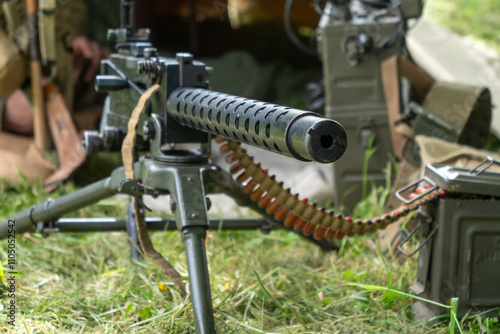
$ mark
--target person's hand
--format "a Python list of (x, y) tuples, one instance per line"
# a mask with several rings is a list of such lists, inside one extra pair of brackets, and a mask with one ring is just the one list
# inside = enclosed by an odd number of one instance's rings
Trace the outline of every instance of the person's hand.
[(8, 132), (12, 132), (24, 135), (33, 135), (33, 110), (27, 97), (21, 89), (17, 89), (10, 94), (6, 101), (2, 117), (3, 117), (2, 128)]
[(98, 43), (89, 39), (84, 36), (77, 36), (72, 40), (73, 58), (73, 76), (75, 79), (80, 77), (87, 83), (92, 81), (99, 69), (100, 60), (109, 56), (109, 50), (100, 47)]

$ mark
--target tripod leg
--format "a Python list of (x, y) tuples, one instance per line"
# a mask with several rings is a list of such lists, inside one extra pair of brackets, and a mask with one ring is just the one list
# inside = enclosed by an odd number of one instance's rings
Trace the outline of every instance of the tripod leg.
[(210, 334), (215, 333), (215, 329), (210, 286), (205, 246), (206, 231), (206, 227), (198, 226), (187, 226), (182, 229), (182, 238), (185, 245), (187, 260), (189, 275), (191, 298), (194, 311), (195, 325), (197, 334)]
[(126, 228), (127, 234), (129, 238), (130, 250), (130, 256), (131, 260), (138, 260), (143, 258), (142, 249), (139, 240), (137, 232), (136, 221), (133, 204), (131, 196), (127, 207), (126, 224)]
[[(118, 192), (119, 182), (124, 178), (122, 170), (118, 169), (109, 177), (94, 183), (69, 194), (54, 200), (50, 199), (44, 202), (38, 204), (29, 209), (20, 212), (13, 216), (10, 220), (15, 221), (16, 233), (30, 232), (35, 231), (35, 224), (42, 222), (51, 222), (67, 214), (111, 196)], [(0, 239), (7, 237), (8, 221), (0, 222)]]
[(171, 176), (163, 178), (169, 182), (168, 187), (171, 197), (171, 206), (176, 218), (177, 227), (181, 234), (185, 246), (189, 275), (191, 297), (194, 313), (195, 326), (197, 334), (215, 334), (215, 322), (213, 316), (213, 311), (209, 277), (205, 244), (206, 232), (209, 227), (209, 221), (207, 213), (207, 204), (205, 194), (205, 179), (204, 166), (195, 166), (182, 166), (182, 168), (170, 168)]

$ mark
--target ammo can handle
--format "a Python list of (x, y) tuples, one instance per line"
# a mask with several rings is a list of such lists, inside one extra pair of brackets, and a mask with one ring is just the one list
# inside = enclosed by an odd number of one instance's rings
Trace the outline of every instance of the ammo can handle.
[[(481, 174), (487, 170), (494, 164), (500, 165), (500, 162), (496, 160), (489, 156), (487, 158), (470, 171), (470, 173), (476, 175), (476, 176)], [(480, 170), (478, 169), (481, 167), (486, 164), (487, 163), (488, 163), (487, 166)]]
[(398, 251), (407, 257), (411, 257), (421, 250), (432, 238), (437, 231), (439, 226), (437, 225), (427, 237), (424, 241), (421, 242), (419, 246), (415, 250), (408, 254), (403, 248), (402, 246), (408, 242), (413, 236), (420, 227), (422, 220), (424, 220), (428, 223), (431, 223), (433, 219), (429, 216), (421, 211), (416, 214), (420, 216), (420, 219), (418, 224), (412, 231), (409, 236), (404, 239), (397, 247)]
[[(395, 192), (396, 197), (402, 202), (406, 204), (411, 204), (423, 197), (427, 195), (437, 189), (438, 187), (432, 180), (426, 177), (423, 178)], [(427, 190), (423, 193), (412, 199), (411, 200), (404, 197), (403, 197), (402, 193), (406, 192), (407, 191), (416, 187), (420, 182), (425, 182), (433, 187)]]
[(407, 257), (411, 257), (421, 250), (432, 238), (437, 231), (438, 230), (438, 226), (434, 229), (424, 241), (420, 243), (420, 245), (415, 250), (410, 253), (406, 253), (402, 246), (409, 241), (418, 229), (420, 225), (419, 223), (414, 229), (406, 239), (397, 246), (398, 251)]

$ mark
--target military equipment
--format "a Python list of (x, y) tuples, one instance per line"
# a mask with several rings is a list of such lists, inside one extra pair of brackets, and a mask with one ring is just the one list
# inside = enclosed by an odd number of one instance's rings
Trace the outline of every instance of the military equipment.
[[(173, 59), (159, 57), (156, 50), (148, 40), (148, 30), (135, 31), (133, 25), (122, 22), (122, 28), (110, 31), (109, 37), (117, 42), (117, 53), (101, 63), (101, 74), (96, 81), (96, 90), (107, 93), (100, 131), (85, 133), (84, 146), (88, 154), (103, 150), (118, 150), (129, 133), (137, 140), (134, 145), (142, 151), (149, 151), (149, 155), (144, 154), (130, 167), (135, 175), (129, 179), (127, 167), (115, 169), (111, 176), (58, 199), (50, 199), (14, 216), (17, 232), (34, 231), (45, 233), (69, 231), (105, 231), (126, 229), (132, 238), (137, 241), (142, 218), (146, 227), (151, 229), (176, 228), (181, 231), (185, 245), (195, 323), (197, 333), (215, 333), (204, 239), (208, 228), (214, 229), (217, 222), (207, 219), (210, 202), (206, 196), (211, 193), (223, 192), (262, 214), (263, 219), (217, 220), (222, 229), (259, 229), (268, 230), (280, 227), (293, 229), (324, 247), (331, 247), (331, 239), (374, 232), (430, 202), (435, 202), (445, 195), (438, 187), (427, 193), (416, 206), (399, 208), (387, 215), (362, 221), (329, 212), (293, 195), (249, 157), (237, 142), (218, 139), (222, 143), (221, 150), (232, 165), (229, 173), (209, 162), (211, 133), (306, 161), (333, 162), (341, 157), (347, 145), (345, 132), (340, 124), (312, 113), (210, 91), (207, 79), (207, 69), (204, 64), (193, 60), (190, 54), (180, 53)], [(118, 193), (126, 194), (134, 198), (125, 220), (110, 218), (61, 218), (62, 216)], [(143, 209), (137, 211), (137, 203), (142, 201), (142, 195), (162, 196), (170, 194), (169, 204), (175, 216), (175, 220), (143, 219)], [(0, 223), (0, 237), (7, 235), (8, 222)]]
[(5, 18), (5, 22), (6, 26), (5, 27), (6, 31), (8, 31), (10, 35), (13, 35), (20, 26), (24, 23), (25, 13), (25, 9), (24, 4), (22, 0), (7, 0), (3, 1), (1, 10)]
[[(124, 140), (124, 148), (132, 138), (130, 150), (123, 150), (125, 168), (116, 169), (111, 176), (58, 199), (51, 199), (15, 215), (16, 233), (35, 231), (45, 233), (64, 231), (69, 225), (78, 230), (96, 230), (123, 229), (123, 222), (99, 218), (68, 221), (59, 220), (62, 216), (118, 193), (132, 195), (133, 207), (127, 216), (126, 226), (132, 237), (136, 224), (139, 241), (144, 245), (141, 236), (143, 225), (142, 195), (149, 194), (153, 196), (170, 195), (170, 206), (175, 215), (176, 228), (181, 231), (186, 250), (192, 302), (197, 333), (215, 333), (204, 239), (208, 228), (213, 228), (215, 223), (208, 220), (207, 213), (210, 203), (206, 196), (210, 193), (223, 192), (233, 197), (241, 204), (248, 205), (262, 213), (266, 219), (231, 221), (220, 220), (218, 226), (247, 229), (261, 228), (265, 230), (281, 226), (274, 219), (274, 212), (269, 206), (280, 209), (276, 204), (291, 197), (274, 178), (264, 178), (271, 189), (265, 195), (269, 205), (261, 207), (252, 201), (231, 175), (210, 162), (210, 133), (239, 140), (258, 147), (306, 161), (333, 162), (341, 157), (347, 145), (345, 134), (340, 124), (313, 113), (209, 91), (206, 65), (193, 60), (191, 54), (179, 53), (174, 60), (161, 57), (147, 40), (148, 30), (136, 30), (123, 13), (122, 28), (110, 31), (109, 37), (117, 42), (117, 52), (101, 63), (101, 74), (96, 81), (96, 90), (108, 93), (104, 107), (104, 113), (99, 132), (86, 132), (83, 145), (88, 154), (104, 149), (117, 150)], [(251, 172), (262, 171), (241, 149), (234, 147), (234, 158), (247, 176), (256, 176)], [(143, 156), (136, 162), (125, 157), (133, 156), (132, 147), (149, 151), (149, 156)], [(0, 225), (0, 238), (7, 235), (8, 220)], [(317, 240), (310, 235), (309, 239), (331, 249), (331, 243)], [(144, 224), (150, 227), (152, 222), (145, 218)], [(144, 252), (154, 251), (150, 244)], [(123, 6), (123, 11), (134, 10)], [(172, 223), (163, 221), (160, 225)]]
[(491, 109), (491, 100), (490, 91), (486, 88), (454, 83), (446, 83), (436, 82), (429, 90), (421, 106), (411, 101), (408, 106), (408, 113), (397, 122), (399, 129), (406, 134), (409, 140), (405, 143), (403, 154), (407, 160), (417, 168), (421, 165), (418, 148), (414, 140), (416, 135), (423, 135), (478, 148), (484, 147), (487, 143), (490, 135)]
[(43, 65), (51, 67), (55, 65), (56, 61), (56, 24), (55, 20), (56, 8), (56, 0), (41, 0), (39, 4), (38, 24), (40, 33), (39, 34), (40, 51), (42, 63)]
[[(167, 101), (162, 102), (166, 107), (166, 138), (160, 138), (156, 145), (188, 143), (208, 140), (206, 134), (198, 133), (191, 135), (181, 128), (179, 124), (238, 141), (304, 161), (315, 161), (323, 163), (333, 162), (341, 157), (346, 147), (345, 133), (337, 122), (326, 119), (312, 112), (307, 112), (211, 91), (203, 88), (180, 87), (172, 90), (169, 84), (165, 82)], [(114, 109), (114, 104), (110, 101), (110, 109), (106, 110), (104, 127), (106, 132), (98, 133), (87, 133), (85, 139), (85, 149), (89, 152), (94, 152), (102, 148), (111, 148), (117, 143), (121, 143), (126, 132), (126, 118), (119, 114), (121, 109)], [(149, 60), (154, 66), (165, 69), (165, 73), (160, 74), (167, 80), (169, 71), (180, 71), (181, 81), (189, 81), (199, 84), (205, 76), (202, 70), (204, 65), (192, 61), (192, 56), (188, 54), (178, 54), (176, 60), (159, 59)], [(118, 79), (113, 75), (109, 76), (101, 75), (96, 78), (97, 91), (114, 90), (127, 82)], [(150, 131), (157, 132), (152, 123), (143, 123), (144, 125), (140, 131), (146, 138), (150, 136)], [(190, 70), (195, 77), (195, 81), (187, 76)], [(115, 59), (112, 55), (111, 60), (116, 64), (122, 59)], [(117, 93), (110, 94), (119, 100)]]
[[(482, 148), (487, 142), (490, 134), (491, 106), (490, 90), (486, 88), (454, 83), (440, 82), (435, 82), (428, 90), (421, 105), (411, 101), (408, 106), (408, 112), (394, 121), (394, 127), (400, 134), (404, 134), (400, 141), (404, 160), (399, 166), (399, 172), (393, 184), (393, 189), (397, 190), (417, 178), (423, 168), (428, 164), (439, 162), (454, 165), (460, 155), (472, 156), (476, 160), (481, 160), (484, 154), (475, 148)], [(400, 224), (395, 224), (380, 234), (381, 248), (385, 249), (391, 247), (395, 249), (407, 233), (397, 228), (405, 222), (401, 220)], [(401, 204), (395, 195), (389, 195), (385, 205), (390, 209)], [(454, 145), (449, 146), (444, 141), (452, 143), (456, 142), (465, 146)], [(420, 145), (423, 139), (426, 143), (425, 147)], [(399, 257), (399, 261), (404, 261), (404, 257)], [(464, 150), (469, 150), (468, 154), (464, 154)]]
[(32, 102), (34, 129), (34, 142), (38, 149), (44, 151), (49, 149), (50, 143), (44, 104), (44, 98), (42, 84), (42, 76), (43, 78), (41, 59), (38, 36), (39, 36), (37, 15), (38, 15), (38, 0), (28, 0), (26, 3), (26, 7), (27, 23), (29, 35), (29, 46), (31, 86), (31, 90), (33, 102)]
[[(344, 158), (333, 166), (334, 183), (335, 187), (334, 201), (337, 205), (343, 203), (350, 210), (362, 199), (362, 181), (364, 177), (379, 185), (383, 185), (386, 179), (385, 170), (389, 157), (393, 152), (391, 145), (391, 135), (387, 113), (387, 102), (384, 96), (383, 84), (381, 78), (381, 63), (391, 55), (404, 55), (404, 38), (407, 28), (406, 20), (420, 16), (422, 9), (422, 1), (409, 0), (397, 1), (373, 0), (326, 1), (318, 27), (318, 52), (322, 58), (325, 95), (325, 116), (340, 121), (345, 128), (349, 142)], [(375, 141), (371, 144), (378, 152), (370, 158), (367, 168), (367, 175), (363, 175), (362, 167), (373, 136)], [(401, 101), (405, 101), (407, 94), (406, 86), (402, 83)]]
[[(458, 315), (463, 316), (489, 310), (500, 306), (500, 290), (498, 286), (498, 265), (500, 261), (500, 232), (498, 202), (500, 195), (500, 174), (488, 171), (489, 166), (500, 163), (489, 158), (475, 168), (469, 169), (432, 165), (426, 167), (424, 178), (418, 182), (428, 183), (435, 189), (439, 188), (452, 194), (424, 207), (418, 212), (419, 224), (410, 237), (418, 231), (420, 238), (420, 246), (409, 254), (404, 250), (406, 241), (398, 248), (409, 257), (419, 252), (417, 280), (410, 289), (422, 298), (449, 305), (451, 298), (458, 298)], [(432, 304), (418, 301), (413, 305), (416, 317), (430, 319), (442, 314), (447, 310)], [(416, 201), (420, 200), (417, 196)]]
[(16, 46), (8, 36), (0, 29), (0, 47), (2, 50), (0, 57), (0, 97), (5, 97), (12, 93), (16, 88), (20, 87), (25, 78), (25, 72), (23, 59)]
[(0, 47), (2, 51), (0, 55), (0, 97), (6, 97), (22, 84), (25, 79), (25, 67), (22, 54), (26, 52), (25, 43), (19, 40), (20, 35), (24, 35), (24, 29), (17, 29), (22, 25), (25, 14), (25, 8), (20, 0), (6, 1), (1, 2), (0, 15)]

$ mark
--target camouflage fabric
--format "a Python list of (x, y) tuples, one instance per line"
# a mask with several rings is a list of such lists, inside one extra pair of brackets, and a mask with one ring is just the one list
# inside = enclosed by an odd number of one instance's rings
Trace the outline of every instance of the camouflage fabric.
[[(58, 1), (58, 6), (56, 10), (56, 60), (56, 74), (53, 79), (54, 83), (58, 86), (65, 97), (69, 109), (72, 110), (73, 97), (72, 56), (72, 41), (75, 36), (90, 34), (90, 27), (87, 3), (83, 0), (72, 0), (70, 1)], [(12, 58), (16, 56), (22, 55), (24, 62), (25, 71), (11, 71), (5, 78), (0, 77), (0, 80), (6, 80), (10, 82), (20, 82), (19, 87), (27, 92), (30, 89), (24, 73), (29, 73), (28, 62), (28, 43), (26, 23), (21, 21), (19, 25), (14, 31), (10, 31), (3, 8), (4, 0), (0, 0), (0, 29), (2, 34), (7, 36), (18, 49), (18, 53), (12, 52), (10, 53), (0, 52), (0, 66), (8, 66), (13, 63), (10, 59), (2, 59), (8, 57)], [(19, 12), (23, 12), (25, 4), (23, 0), (13, 0), (17, 1), (20, 9)], [(8, 68), (0, 68), (0, 73), (4, 72), (8, 72)], [(0, 121), (3, 108), (3, 102), (0, 106)], [(21, 76), (16, 78), (14, 75)]]
[(8, 95), (17, 88), (20, 87), (23, 82), (25, 77), (26, 65), (23, 57), (19, 51), (19, 49), (15, 42), (2, 30), (0, 30), (0, 51), (1, 49), (0, 58), (0, 96), (6, 96)]

